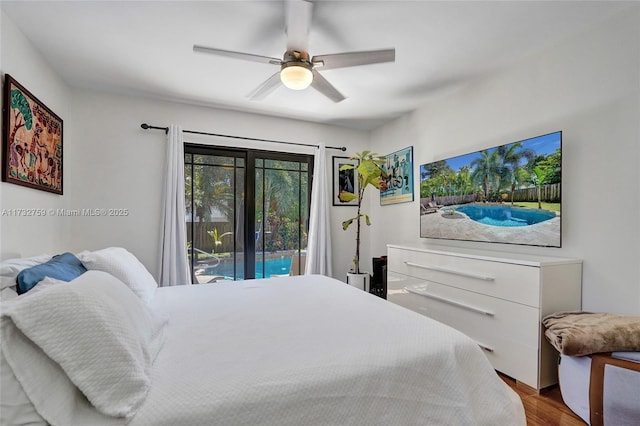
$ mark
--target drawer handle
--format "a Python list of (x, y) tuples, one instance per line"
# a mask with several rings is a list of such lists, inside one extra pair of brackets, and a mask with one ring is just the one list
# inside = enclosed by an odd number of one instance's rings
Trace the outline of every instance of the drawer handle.
[(428, 298), (436, 300), (474, 312), (493, 317), (495, 313), (470, 305), (466, 304), (447, 298), (442, 297), (428, 292), (407, 286), (404, 289), (412, 293), (427, 297)]
[(485, 281), (493, 281), (496, 279), (490, 276), (480, 275), (466, 272), (449, 269), (437, 267), (423, 265), (414, 263), (413, 262), (405, 261), (404, 263), (409, 266), (417, 267), (423, 269), (430, 270), (452, 274), (462, 276), (468, 277)]
[(493, 353), (494, 351), (494, 349), (492, 348), (477, 342), (476, 342), (480, 348), (488, 352)]

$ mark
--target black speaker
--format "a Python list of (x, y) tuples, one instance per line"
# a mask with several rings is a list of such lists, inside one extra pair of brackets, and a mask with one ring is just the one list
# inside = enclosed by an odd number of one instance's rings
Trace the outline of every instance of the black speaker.
[(370, 293), (374, 294), (386, 300), (387, 294), (387, 279), (386, 275), (387, 256), (380, 256), (382, 257), (373, 258), (373, 275), (370, 284)]

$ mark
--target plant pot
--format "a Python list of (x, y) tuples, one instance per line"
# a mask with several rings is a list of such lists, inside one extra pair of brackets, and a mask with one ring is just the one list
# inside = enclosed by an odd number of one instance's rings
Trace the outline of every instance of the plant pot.
[(349, 272), (347, 274), (347, 284), (357, 288), (364, 291), (369, 292), (370, 284), (370, 274), (367, 272), (357, 274)]

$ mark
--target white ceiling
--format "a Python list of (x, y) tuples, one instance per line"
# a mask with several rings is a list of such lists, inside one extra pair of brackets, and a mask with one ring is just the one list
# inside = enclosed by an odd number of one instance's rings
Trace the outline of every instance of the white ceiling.
[(416, 108), (427, 99), (458, 88), (468, 80), (503, 67), (551, 44), (580, 32), (629, 6), (631, 2), (597, 1), (315, 1), (309, 37), (311, 55), (396, 47), (396, 62), (322, 71), (322, 75), (348, 98), (337, 105), (311, 88), (298, 92), (281, 87), (263, 101), (251, 101), (245, 96), (277, 70), (277, 66), (192, 52), (193, 44), (281, 58), (286, 48), (284, 28), (284, 4), (280, 1), (15, 1), (1, 0), (1, 8), (31, 41), (69, 85), (286, 117), (364, 129), (370, 129)]

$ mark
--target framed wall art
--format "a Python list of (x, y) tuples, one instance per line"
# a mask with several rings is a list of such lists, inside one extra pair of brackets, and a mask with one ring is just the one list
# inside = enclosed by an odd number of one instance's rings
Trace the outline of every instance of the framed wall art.
[[(340, 192), (347, 192), (357, 194), (359, 189), (358, 177), (358, 173), (355, 167), (359, 164), (357, 159), (352, 159), (348, 157), (341, 157), (333, 156), (333, 206), (357, 206), (357, 199), (349, 202), (344, 202), (339, 199)], [(346, 170), (339, 170), (344, 165), (351, 165), (355, 168)]]
[(386, 182), (387, 184), (387, 189), (380, 192), (380, 205), (386, 205), (414, 201), (413, 178), (413, 146), (397, 151), (386, 156), (386, 163), (382, 168), (387, 174)]
[(419, 186), (420, 206), (420, 238), (442, 239), (551, 247), (561, 247), (562, 231), (562, 131), (553, 132), (452, 157), (440, 159), (420, 165)]
[(3, 122), (2, 181), (16, 184), (57, 194), (62, 195), (63, 191), (63, 173), (62, 160), (63, 138), (63, 120), (9, 75), (5, 74), (3, 105)]

